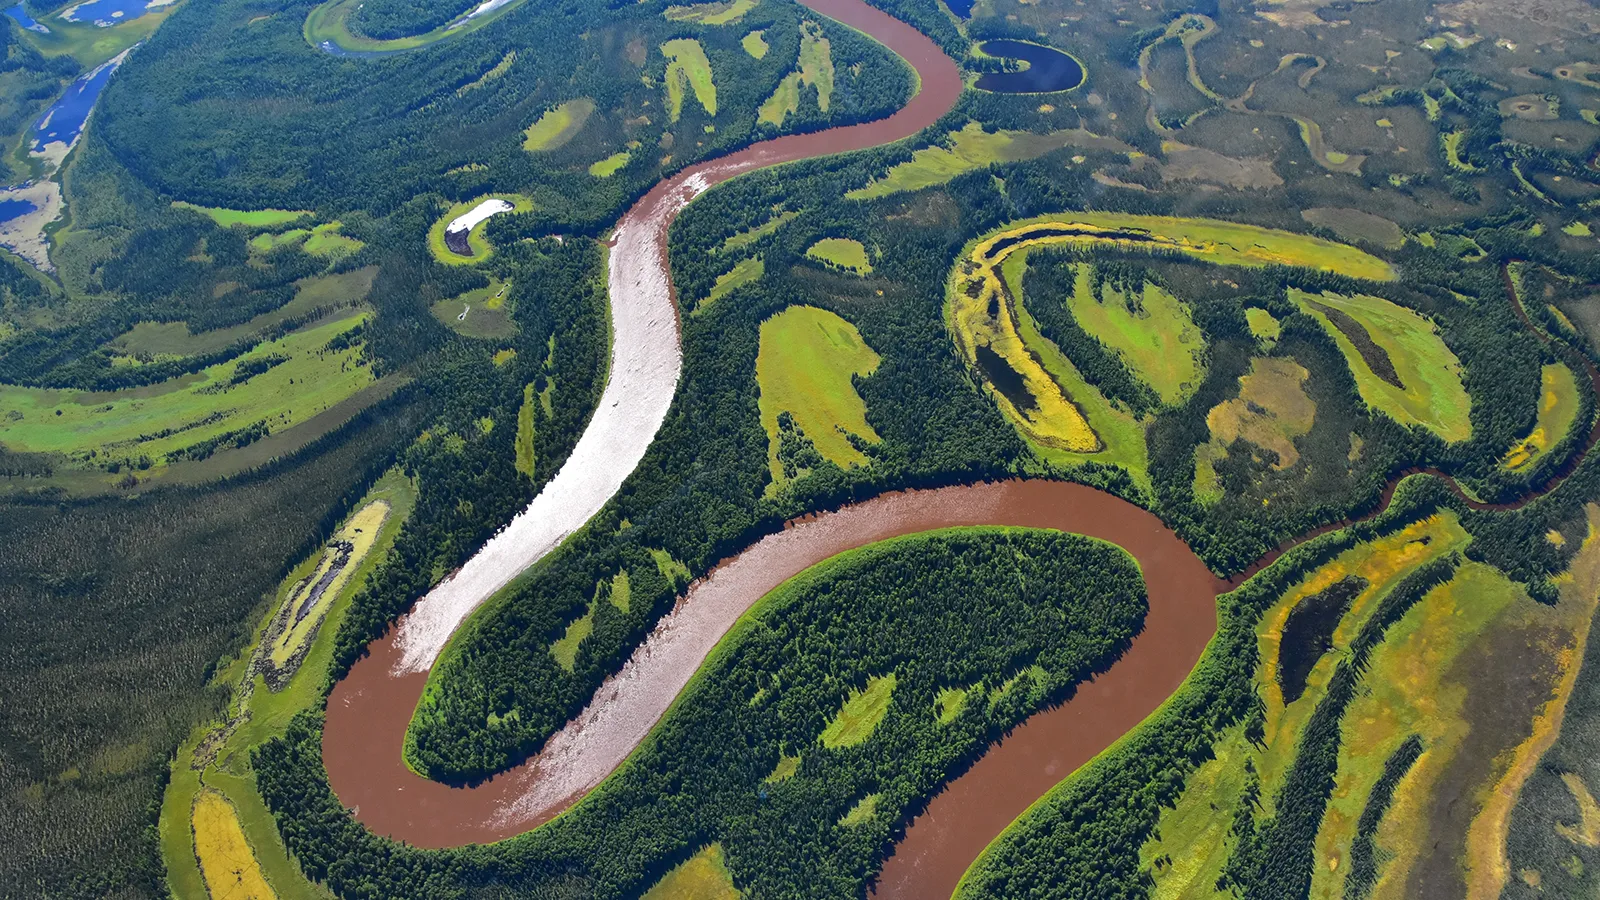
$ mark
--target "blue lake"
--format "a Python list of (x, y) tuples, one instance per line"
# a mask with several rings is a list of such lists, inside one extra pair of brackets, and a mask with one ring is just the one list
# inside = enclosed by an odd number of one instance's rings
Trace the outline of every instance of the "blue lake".
[(0, 199), (0, 223), (4, 223), (33, 211), (37, 208), (34, 203), (27, 200), (11, 198)]
[(19, 4), (5, 10), (6, 15), (10, 17), (25, 29), (43, 33), (50, 33), (48, 28), (35, 20), (28, 14), (23, 5)]
[(1072, 56), (1050, 47), (1009, 39), (999, 39), (983, 42), (978, 49), (990, 56), (1022, 60), (1029, 64), (1027, 69), (1014, 72), (992, 72), (981, 75), (975, 85), (978, 89), (1002, 93), (1043, 93), (1070, 90), (1082, 84), (1085, 76), (1083, 68)]
[(70, 146), (78, 138), (99, 96), (118, 66), (119, 60), (113, 60), (102, 65), (80, 77), (68, 87), (61, 98), (45, 112), (30, 132), (30, 152), (41, 153), (47, 144), (60, 142)]
[(90, 0), (69, 7), (61, 13), (62, 17), (73, 22), (90, 22), (105, 27), (139, 18), (151, 10), (146, 4), (149, 0)]

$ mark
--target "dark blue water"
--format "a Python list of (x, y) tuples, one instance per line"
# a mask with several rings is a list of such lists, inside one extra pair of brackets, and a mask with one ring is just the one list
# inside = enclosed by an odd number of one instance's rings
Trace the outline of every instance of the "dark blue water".
[(58, 101), (41, 117), (30, 132), (30, 148), (32, 152), (42, 152), (46, 144), (59, 142), (71, 145), (79, 136), (100, 94), (118, 66), (116, 60), (101, 65), (73, 82)]
[(62, 16), (70, 21), (77, 22), (90, 22), (104, 27), (136, 19), (151, 11), (146, 5), (147, 0), (89, 0), (63, 11)]
[(976, 0), (945, 0), (946, 6), (958, 17), (963, 20), (970, 19), (972, 9), (975, 4)]
[(1085, 74), (1083, 68), (1073, 57), (1052, 48), (1010, 39), (986, 41), (977, 48), (990, 56), (1023, 60), (1030, 64), (1026, 70), (1018, 72), (984, 73), (976, 82), (977, 89), (1005, 93), (1044, 93), (1070, 90), (1082, 84)]
[(5, 14), (17, 22), (25, 29), (43, 33), (50, 33), (48, 28), (35, 20), (28, 14), (23, 5), (19, 4), (5, 10)]
[(37, 207), (32, 202), (22, 199), (9, 198), (0, 200), (0, 224), (34, 211)]

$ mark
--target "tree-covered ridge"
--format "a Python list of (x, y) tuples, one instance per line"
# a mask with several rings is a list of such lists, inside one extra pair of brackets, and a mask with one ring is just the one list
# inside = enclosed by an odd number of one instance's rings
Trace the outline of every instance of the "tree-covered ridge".
[[(760, 896), (855, 896), (876, 867), (903, 812), (920, 806), (941, 782), (1008, 729), (1116, 659), (1139, 628), (1147, 605), (1139, 571), (1126, 552), (1098, 541), (1053, 531), (977, 528), (922, 533), (851, 551), (808, 570), (763, 599), (723, 641), (643, 747), (605, 785), (555, 822), (486, 850), (424, 852), (394, 847), (355, 825), (328, 790), (320, 766), (320, 722), (307, 715), (287, 737), (262, 747), (254, 762), (263, 796), (279, 816), (290, 847), (311, 875), (340, 891), (370, 890), (383, 897), (466, 896), (474, 885), (522, 892), (563, 889), (594, 897), (635, 896), (674, 864), (711, 841), (720, 841), (737, 884)], [(889, 673), (895, 675), (886, 713), (863, 742), (827, 750), (824, 729), (852, 692)], [(838, 821), (869, 793), (878, 795), (874, 813), (856, 825)], [(959, 712), (941, 717), (936, 701), (950, 687), (967, 691)], [(774, 784), (766, 781), (784, 756), (800, 756), (797, 771)], [(387, 864), (354, 863), (374, 850), (391, 857)]]

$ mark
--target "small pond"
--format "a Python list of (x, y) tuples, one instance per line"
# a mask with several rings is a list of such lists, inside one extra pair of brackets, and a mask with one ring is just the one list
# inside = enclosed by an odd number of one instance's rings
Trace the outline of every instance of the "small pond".
[(0, 223), (4, 223), (21, 216), (34, 211), (39, 207), (29, 200), (11, 197), (0, 198)]
[(107, 27), (136, 19), (161, 6), (171, 4), (174, 0), (85, 0), (68, 7), (60, 13), (60, 17), (68, 22), (83, 23), (90, 22), (101, 27)]
[(46, 34), (50, 33), (48, 27), (34, 20), (28, 13), (23, 5), (20, 3), (8, 9), (4, 12), (24, 29)]
[(976, 82), (977, 89), (1003, 93), (1046, 93), (1070, 90), (1082, 84), (1085, 73), (1078, 61), (1069, 55), (1053, 48), (1016, 40), (1000, 39), (983, 42), (977, 49), (990, 56), (1024, 61), (1028, 67), (1021, 71), (984, 73)]
[(971, 18), (972, 10), (977, 0), (945, 0), (946, 5), (954, 15), (963, 20), (967, 20)]
[(102, 91), (126, 55), (126, 52), (81, 76), (70, 85), (59, 100), (48, 109), (32, 128), (29, 135), (29, 149), (32, 154), (50, 157), (59, 165), (57, 154), (63, 157), (79, 137)]

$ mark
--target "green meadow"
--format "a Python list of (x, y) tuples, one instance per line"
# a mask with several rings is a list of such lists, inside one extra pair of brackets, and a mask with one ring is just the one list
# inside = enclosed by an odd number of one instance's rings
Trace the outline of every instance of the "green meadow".
[(594, 110), (594, 102), (586, 98), (579, 98), (558, 105), (545, 111), (539, 118), (524, 131), (523, 150), (530, 152), (552, 151), (564, 145), (581, 130)]
[(462, 256), (449, 250), (444, 241), (445, 230), (450, 222), (488, 199), (502, 199), (513, 204), (513, 212), (527, 212), (535, 208), (532, 199), (524, 195), (504, 193), (482, 195), (453, 205), (433, 223), (428, 234), (428, 245), (436, 260), (453, 265), (477, 264), (486, 261), (493, 254), (493, 249), (483, 232), (492, 218), (479, 223), (470, 230), (468, 237), (468, 244), (472, 255)]
[(825, 238), (810, 246), (806, 252), (808, 258), (832, 264), (859, 275), (871, 274), (873, 268), (866, 249), (858, 240), (842, 238)]
[(1201, 362), (1205, 342), (1186, 306), (1168, 291), (1154, 284), (1146, 283), (1140, 298), (1128, 298), (1106, 285), (1100, 302), (1094, 298), (1091, 267), (1081, 264), (1077, 268), (1074, 293), (1065, 300), (1075, 319), (1084, 330), (1114, 351), (1169, 405), (1178, 405), (1197, 388), (1202, 374)]
[(846, 193), (847, 199), (866, 200), (943, 184), (964, 173), (993, 164), (1031, 159), (1087, 138), (1087, 133), (1078, 130), (1060, 131), (1044, 134), (1008, 130), (986, 131), (978, 122), (970, 121), (958, 131), (950, 132), (942, 143), (913, 151), (911, 160), (892, 167), (885, 176)]
[(696, 100), (707, 114), (714, 117), (717, 113), (717, 95), (711, 66), (703, 47), (697, 40), (682, 38), (667, 41), (659, 48), (668, 61), (665, 77), (670, 121), (676, 122), (680, 119), (686, 94), (691, 89)]
[(824, 459), (843, 467), (865, 464), (868, 459), (846, 438), (846, 431), (872, 444), (880, 439), (866, 419), (866, 406), (854, 387), (853, 378), (869, 376), (878, 366), (879, 356), (862, 339), (855, 326), (831, 312), (808, 306), (791, 307), (762, 323), (756, 374), (760, 391), (759, 402), (761, 421), (769, 436), (769, 463), (776, 483), (782, 480), (783, 469), (779, 459), (779, 414), (788, 412)]
[(1528, 435), (1515, 444), (1502, 460), (1502, 466), (1513, 471), (1526, 470), (1567, 435), (1577, 418), (1582, 406), (1580, 390), (1577, 379), (1570, 368), (1563, 364), (1555, 363), (1544, 366), (1541, 373), (1541, 394), (1534, 428)]
[(869, 739), (887, 712), (897, 681), (895, 674), (872, 678), (860, 691), (853, 691), (822, 732), (819, 740), (826, 749), (835, 749), (859, 745)]
[(221, 226), (228, 227), (237, 225), (252, 229), (270, 228), (294, 222), (312, 215), (310, 211), (301, 211), (277, 209), (249, 210), (237, 210), (224, 208), (200, 206), (182, 201), (174, 201), (172, 206), (194, 211), (207, 216)]

